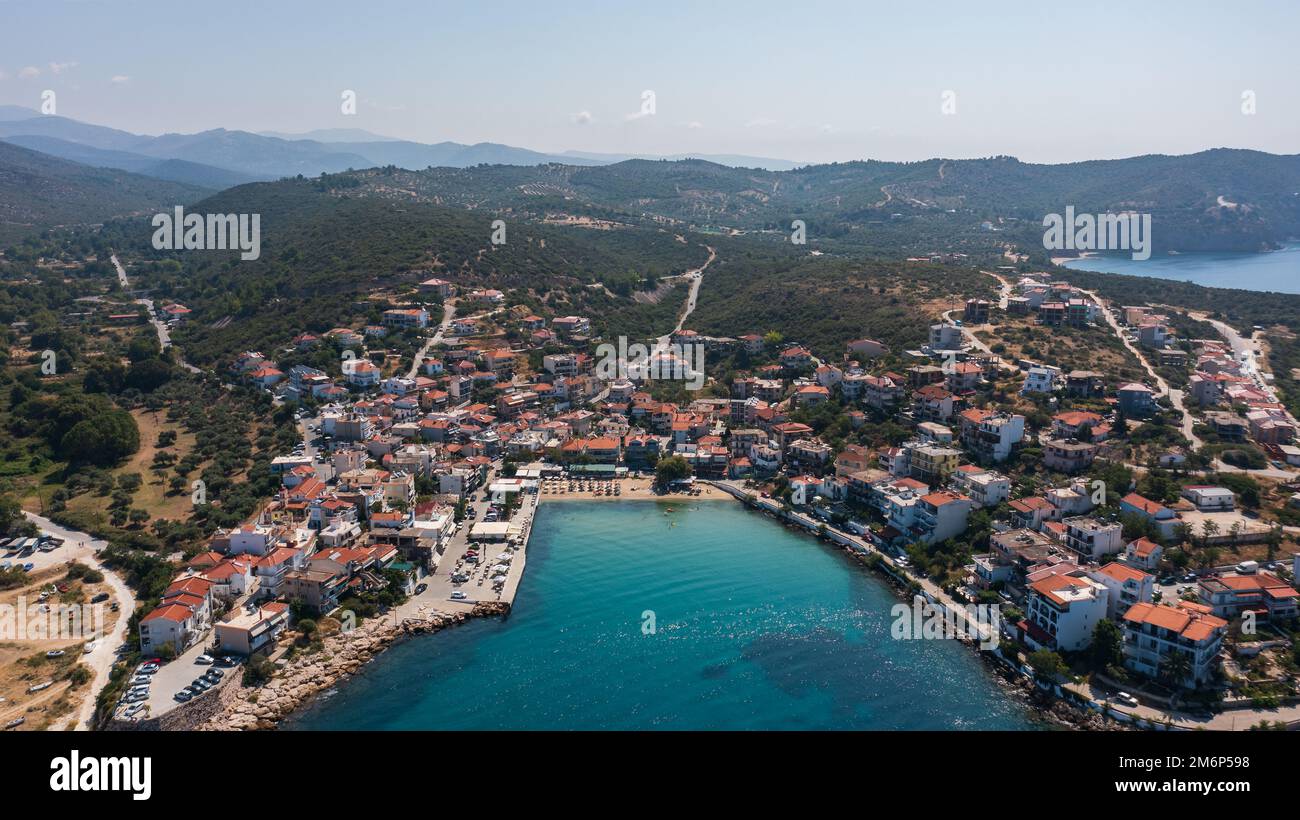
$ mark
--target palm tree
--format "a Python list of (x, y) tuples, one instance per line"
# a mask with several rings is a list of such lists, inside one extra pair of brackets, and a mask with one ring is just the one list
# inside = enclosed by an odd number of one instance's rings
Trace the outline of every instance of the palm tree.
[(1191, 656), (1187, 653), (1179, 651), (1175, 651), (1165, 659), (1160, 668), (1160, 676), (1168, 683), (1179, 686), (1191, 675), (1193, 668)]

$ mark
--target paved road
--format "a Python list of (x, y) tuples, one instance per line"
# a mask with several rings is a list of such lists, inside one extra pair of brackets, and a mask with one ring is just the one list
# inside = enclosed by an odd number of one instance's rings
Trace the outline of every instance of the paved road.
[(44, 531), (65, 540), (64, 545), (49, 553), (36, 553), (29, 559), (38, 569), (71, 561), (75, 561), (92, 566), (102, 572), (119, 606), (118, 618), (111, 633), (99, 638), (97, 648), (81, 660), (94, 671), (94, 678), (77, 712), (66, 722), (59, 724), (60, 728), (88, 729), (98, 693), (108, 682), (112, 666), (117, 658), (117, 649), (126, 641), (128, 622), (136, 604), (133, 594), (122, 578), (102, 564), (94, 553), (108, 544), (85, 533), (66, 529), (39, 515), (24, 510), (24, 515)]
[(1180, 413), (1182, 434), (1190, 441), (1193, 450), (1198, 450), (1203, 446), (1203, 442), (1194, 432), (1194, 419), (1186, 407), (1182, 391), (1170, 388), (1168, 384), (1157, 372), (1137, 346), (1128, 338), (1113, 312), (1099, 296), (1094, 292), (1078, 288), (1081, 292), (1092, 298), (1095, 303), (1101, 306), (1104, 318), (1122, 344), (1131, 352), (1156, 385), (1158, 396), (1168, 396), (1172, 405)]
[(686, 321), (695, 310), (699, 291), (705, 270), (716, 258), (716, 252), (713, 247), (705, 246), (709, 254), (708, 258), (699, 268), (688, 271), (682, 276), (691, 277), (691, 282), (684, 310), (673, 330), (657, 339), (650, 354), (652, 359), (667, 350), (672, 335), (682, 330)]
[(455, 299), (449, 299), (444, 304), (445, 309), (443, 318), (436, 332), (426, 343), (416, 355), (412, 365), (407, 374), (407, 378), (415, 379), (421, 363), (431, 349), (440, 342), (455, 317), (456, 309)]
[[(134, 303), (144, 306), (148, 313), (150, 324), (154, 327), (157, 334), (161, 349), (165, 350), (172, 346), (168, 329), (166, 325), (157, 315), (153, 301), (147, 298), (137, 298)], [(130, 286), (124, 267), (116, 255), (111, 255), (111, 260), (116, 269), (119, 281), (123, 290), (129, 292)], [(182, 368), (194, 374), (201, 374), (200, 369), (186, 362), (178, 353), (175, 359)]]

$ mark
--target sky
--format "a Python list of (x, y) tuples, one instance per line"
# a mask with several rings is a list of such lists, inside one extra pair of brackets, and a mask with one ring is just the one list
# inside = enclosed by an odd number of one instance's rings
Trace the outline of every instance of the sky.
[[(738, 154), (810, 162), (880, 159), (898, 161), (1004, 155), (1051, 163), (1230, 147), (1289, 153), (1300, 152), (1300, 4), (1289, 2), (944, 2), (730, 2), (723, 0), (628, 2), (484, 2), (290, 2), (173, 2), (0, 0), (0, 103), (40, 108), (42, 91), (55, 90), (58, 115), (139, 133), (193, 132), (214, 128), (291, 132), (348, 127), (415, 141), (498, 142), (537, 150), (651, 154)], [(343, 113), (344, 91), (355, 92), (355, 114)]]

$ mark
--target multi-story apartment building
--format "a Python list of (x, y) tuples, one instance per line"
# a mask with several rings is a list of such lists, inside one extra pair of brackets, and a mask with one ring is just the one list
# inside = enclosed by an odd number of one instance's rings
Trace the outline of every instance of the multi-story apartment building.
[(1121, 563), (1110, 563), (1098, 568), (1087, 571), (1088, 577), (1106, 587), (1109, 592), (1107, 617), (1116, 621), (1136, 603), (1151, 603), (1154, 590), (1154, 576), (1142, 571)]
[(1019, 625), (1026, 644), (1032, 648), (1043, 648), (1066, 651), (1078, 651), (1089, 645), (1096, 625), (1107, 616), (1108, 588), (1085, 576), (1066, 574), (1053, 574), (1029, 584), (1027, 592), (1025, 618)]
[(934, 350), (960, 350), (963, 345), (962, 331), (960, 327), (945, 323), (941, 323), (930, 326), (929, 343), (930, 348)]
[(943, 485), (958, 467), (961, 455), (961, 450), (935, 443), (910, 442), (902, 446), (907, 452), (908, 471), (911, 476), (932, 486)]
[(1201, 578), (1198, 583), (1198, 595), (1214, 615), (1223, 618), (1233, 618), (1248, 610), (1254, 611), (1270, 619), (1285, 619), (1297, 616), (1300, 593), (1272, 573), (1258, 571), (1247, 573), (1225, 573)]
[(1130, 608), (1123, 617), (1125, 665), (1132, 670), (1154, 678), (1160, 677), (1161, 668), (1176, 654), (1183, 654), (1190, 662), (1188, 675), (1180, 682), (1183, 687), (1192, 688), (1209, 680), (1217, 667), (1219, 654), (1227, 627), (1226, 621), (1205, 611), (1205, 607), (1184, 603), (1174, 606), (1146, 603), (1139, 603)]
[(418, 308), (392, 309), (384, 311), (382, 319), (384, 326), (406, 328), (424, 328), (428, 326), (429, 314), (424, 309)]
[(966, 528), (968, 516), (972, 506), (970, 498), (947, 491), (941, 491), (921, 496), (916, 505), (916, 520), (913, 530), (921, 540), (932, 543), (940, 542), (961, 534)]
[(973, 408), (960, 413), (961, 429), (960, 436), (963, 444), (981, 461), (1002, 462), (1010, 456), (1015, 445), (1023, 440), (1025, 419), (1020, 415)]
[(1063, 520), (1066, 528), (1063, 537), (1063, 542), (1066, 547), (1075, 552), (1085, 561), (1098, 562), (1106, 556), (1120, 552), (1123, 548), (1122, 533), (1122, 525), (1116, 522), (1107, 522), (1088, 516), (1081, 516)]
[(952, 485), (967, 495), (976, 508), (990, 508), (1010, 498), (1011, 483), (1009, 477), (995, 471), (987, 470), (971, 465), (963, 465), (953, 474)]
[(1094, 461), (1099, 448), (1096, 444), (1065, 439), (1049, 439), (1043, 443), (1043, 462), (1046, 467), (1055, 471), (1071, 474), (1087, 469)]

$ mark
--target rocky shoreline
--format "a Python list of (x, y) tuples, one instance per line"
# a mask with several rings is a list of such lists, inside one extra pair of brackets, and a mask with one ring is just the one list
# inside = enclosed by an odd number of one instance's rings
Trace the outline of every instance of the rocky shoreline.
[(500, 616), (508, 613), (510, 606), (502, 602), (479, 603), (469, 613), (443, 614), (421, 618), (408, 618), (396, 623), (380, 619), (365, 623), (350, 632), (340, 633), (324, 638), (318, 651), (296, 656), (263, 686), (239, 687), (227, 698), (225, 708), (195, 728), (202, 731), (242, 731), (274, 729), (294, 712), (357, 671), (393, 644), (410, 636), (437, 632), (462, 623), (471, 618)]

